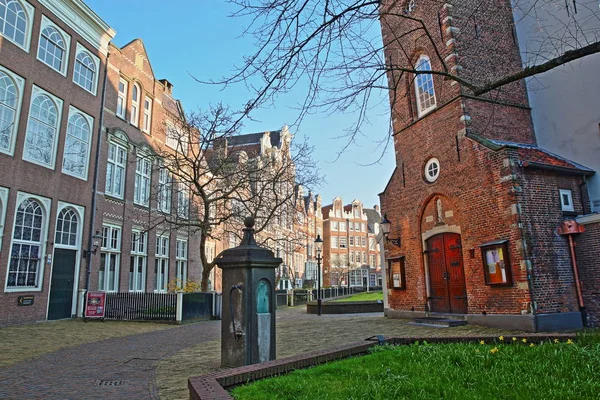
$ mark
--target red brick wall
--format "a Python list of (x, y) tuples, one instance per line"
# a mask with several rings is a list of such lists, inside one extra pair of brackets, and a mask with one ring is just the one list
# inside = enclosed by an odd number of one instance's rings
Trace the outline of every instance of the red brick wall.
[(595, 222), (584, 225), (586, 232), (576, 236), (576, 253), (584, 301), (588, 315), (588, 326), (600, 327), (600, 229), (600, 222)]
[[(0, 186), (9, 189), (8, 205), (3, 205), (6, 210), (5, 224), (0, 252), (0, 325), (42, 320), (46, 319), (52, 264), (44, 263), (44, 274), (39, 279), (41, 286), (41, 291), (5, 293), (5, 289), (15, 214), (17, 192), (25, 192), (51, 199), (51, 207), (44, 221), (48, 229), (48, 233), (43, 256), (53, 255), (58, 201), (62, 201), (85, 207), (85, 220), (80, 222), (83, 226), (82, 244), (86, 249), (88, 237), (89, 205), (91, 201), (94, 155), (96, 151), (96, 137), (98, 131), (105, 58), (99, 51), (35, 0), (28, 1), (35, 9), (29, 51), (25, 51), (8, 40), (1, 38), (0, 64), (25, 79), (24, 90), (22, 94), (21, 113), (17, 116), (18, 126), (13, 157), (0, 152)], [(37, 86), (59, 98), (63, 101), (56, 151), (56, 158), (54, 170), (22, 160), (33, 85)], [(63, 155), (70, 105), (79, 109), (94, 118), (92, 133), (87, 181), (70, 176), (61, 172)], [(66, 77), (37, 59), (37, 55), (42, 15), (44, 15), (71, 36)], [(97, 94), (93, 95), (72, 82), (77, 42), (100, 59)], [(35, 295), (34, 306), (17, 307), (17, 298), (22, 295)], [(80, 270), (85, 271), (86, 263), (79, 250), (77, 257), (80, 261)]]

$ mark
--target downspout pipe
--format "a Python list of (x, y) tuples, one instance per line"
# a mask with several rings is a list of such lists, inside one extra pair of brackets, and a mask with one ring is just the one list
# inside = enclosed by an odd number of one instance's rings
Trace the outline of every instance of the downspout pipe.
[[(92, 197), (88, 238), (87, 259), (87, 263), (85, 287), (85, 292), (89, 292), (90, 281), (92, 268), (93, 246), (95, 231), (96, 205), (97, 205), (97, 193), (99, 169), (101, 142), (103, 129), (104, 111), (106, 93), (106, 89), (108, 78), (108, 69), (110, 53), (109, 51), (105, 60), (104, 77), (101, 101), (99, 122), (97, 138), (95, 160), (94, 176), (92, 192)], [(85, 307), (82, 307), (83, 311), (85, 314)]]
[(587, 316), (586, 309), (583, 297), (581, 284), (575, 250), (575, 243), (573, 239), (573, 235), (585, 232), (584, 226), (580, 225), (574, 220), (565, 220), (558, 229), (558, 233), (564, 236), (568, 236), (572, 267), (573, 271), (575, 287), (577, 294), (578, 303), (581, 314), (583, 326), (587, 326)]

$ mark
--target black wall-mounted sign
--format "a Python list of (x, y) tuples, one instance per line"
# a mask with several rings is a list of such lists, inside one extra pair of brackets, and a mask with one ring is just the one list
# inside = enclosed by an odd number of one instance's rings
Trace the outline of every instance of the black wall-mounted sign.
[(34, 304), (34, 296), (32, 295), (26, 295), (24, 296), (20, 296), (17, 298), (17, 302), (18, 306), (30, 306)]

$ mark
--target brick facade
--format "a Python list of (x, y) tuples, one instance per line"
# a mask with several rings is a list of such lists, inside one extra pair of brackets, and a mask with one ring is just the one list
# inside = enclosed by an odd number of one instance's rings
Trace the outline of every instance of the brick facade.
[(595, 327), (600, 327), (600, 282), (597, 277), (600, 276), (600, 214), (593, 214), (578, 219), (578, 222), (585, 228), (585, 232), (576, 236), (576, 257), (578, 265), (583, 297), (588, 319), (588, 326)]
[[(524, 83), (518, 82), (479, 98), (473, 96), (461, 85), (436, 75), (432, 76), (437, 107), (422, 116), (417, 113), (414, 76), (389, 73), (388, 79), (398, 90), (391, 95), (397, 168), (380, 197), (383, 211), (392, 223), (390, 237), (402, 237), (402, 247), (386, 245), (386, 259), (403, 258), (405, 286), (389, 289), (389, 316), (405, 316), (416, 313), (443, 312), (489, 316), (478, 323), (502, 325), (502, 316), (494, 320), (493, 315), (509, 315), (528, 321), (526, 329), (535, 330), (576, 326), (578, 308), (570, 265), (567, 241), (556, 232), (563, 219), (585, 211), (579, 190), (585, 176), (594, 172), (537, 147)], [(429, 32), (434, 32), (432, 44), (421, 30), (405, 34), (413, 25), (409, 20), (386, 15), (382, 16), (382, 30), (388, 59), (401, 63), (404, 54), (411, 54), (413, 64), (423, 53), (431, 58), (432, 70), (443, 70), (436, 51), (459, 76), (480, 83), (519, 69), (521, 64), (518, 48), (512, 34), (512, 15), (509, 2), (496, 2), (488, 7), (474, 7), (475, 1), (464, 0), (443, 4), (433, 1), (420, 1), (409, 17), (423, 20)], [(508, 254), (504, 254), (502, 273), (508, 275), (506, 284), (496, 285), (486, 281), (484, 258), (485, 245), (506, 247)], [(433, 238), (449, 238), (448, 234), (460, 234), (459, 244), (445, 247), (441, 273), (438, 269)], [(561, 208), (559, 189), (571, 191), (574, 211), (565, 213)], [(426, 163), (434, 157), (437, 161), (440, 176), (427, 180)], [(451, 310), (456, 299), (462, 300), (461, 289), (465, 294), (465, 311)], [(449, 308), (437, 306), (440, 297), (448, 296)], [(402, 51), (396, 37), (402, 37)], [(436, 285), (448, 286), (447, 292)]]
[[(25, 11), (25, 45), (21, 46), (6, 37), (1, 37), (0, 72), (15, 84), (17, 94), (12, 146), (8, 151), (0, 151), (0, 271), (2, 286), (0, 293), (0, 325), (45, 320), (48, 316), (50, 287), (53, 281), (54, 258), (59, 247), (73, 254), (73, 276), (86, 269), (86, 260), (82, 258), (82, 251), (87, 245), (88, 231), (85, 227), (89, 219), (94, 172), (93, 163), (100, 120), (102, 94), (108, 41), (114, 36), (114, 31), (81, 3), (74, 4), (70, 14), (62, 14), (60, 2), (30, 0), (18, 3)], [(12, 251), (14, 236), (18, 236), (14, 228), (18, 207), (29, 198), (41, 206), (41, 236), (31, 253), (30, 270), (38, 270), (36, 283), (11, 285), (8, 272), (12, 261), (16, 271), (16, 250)], [(50, 165), (25, 160), (27, 131), (32, 113), (32, 101), (39, 97), (50, 100), (60, 116), (55, 126), (54, 141), (44, 143), (32, 141), (33, 147), (40, 145), (40, 153), (50, 148)], [(78, 178), (64, 171), (67, 131), (70, 118), (77, 113), (88, 117), (87, 165)], [(38, 59), (38, 49), (40, 45), (41, 29), (49, 26), (60, 31), (65, 53), (57, 70)], [(95, 74), (91, 92), (74, 82), (75, 58), (84, 51), (95, 60)], [(73, 243), (63, 246), (56, 244), (57, 217), (63, 209), (76, 212), (77, 228)], [(17, 306), (19, 296), (33, 296), (33, 305)], [(72, 276), (72, 310), (74, 313), (78, 287)], [(22, 255), (20, 268), (24, 268), (25, 259)]]

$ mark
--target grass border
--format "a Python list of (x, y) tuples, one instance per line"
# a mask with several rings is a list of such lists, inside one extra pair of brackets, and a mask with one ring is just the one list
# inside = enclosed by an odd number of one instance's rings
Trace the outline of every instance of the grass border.
[[(188, 379), (188, 387), (191, 400), (229, 400), (233, 398), (227, 390), (235, 386), (266, 378), (285, 374), (295, 370), (315, 366), (329, 362), (367, 353), (370, 348), (380, 344), (376, 341), (360, 342), (302, 354), (290, 357), (247, 366), (230, 369)], [(453, 343), (478, 343), (482, 341), (488, 343), (499, 342), (499, 337), (495, 335), (473, 337), (396, 337), (386, 338), (383, 343), (393, 345), (407, 345), (425, 341), (430, 344)], [(535, 335), (521, 335), (515, 336), (520, 343), (524, 338), (529, 343), (539, 343), (556, 339), (563, 341), (576, 338), (576, 334), (537, 334)], [(506, 339), (503, 343), (510, 343)]]

